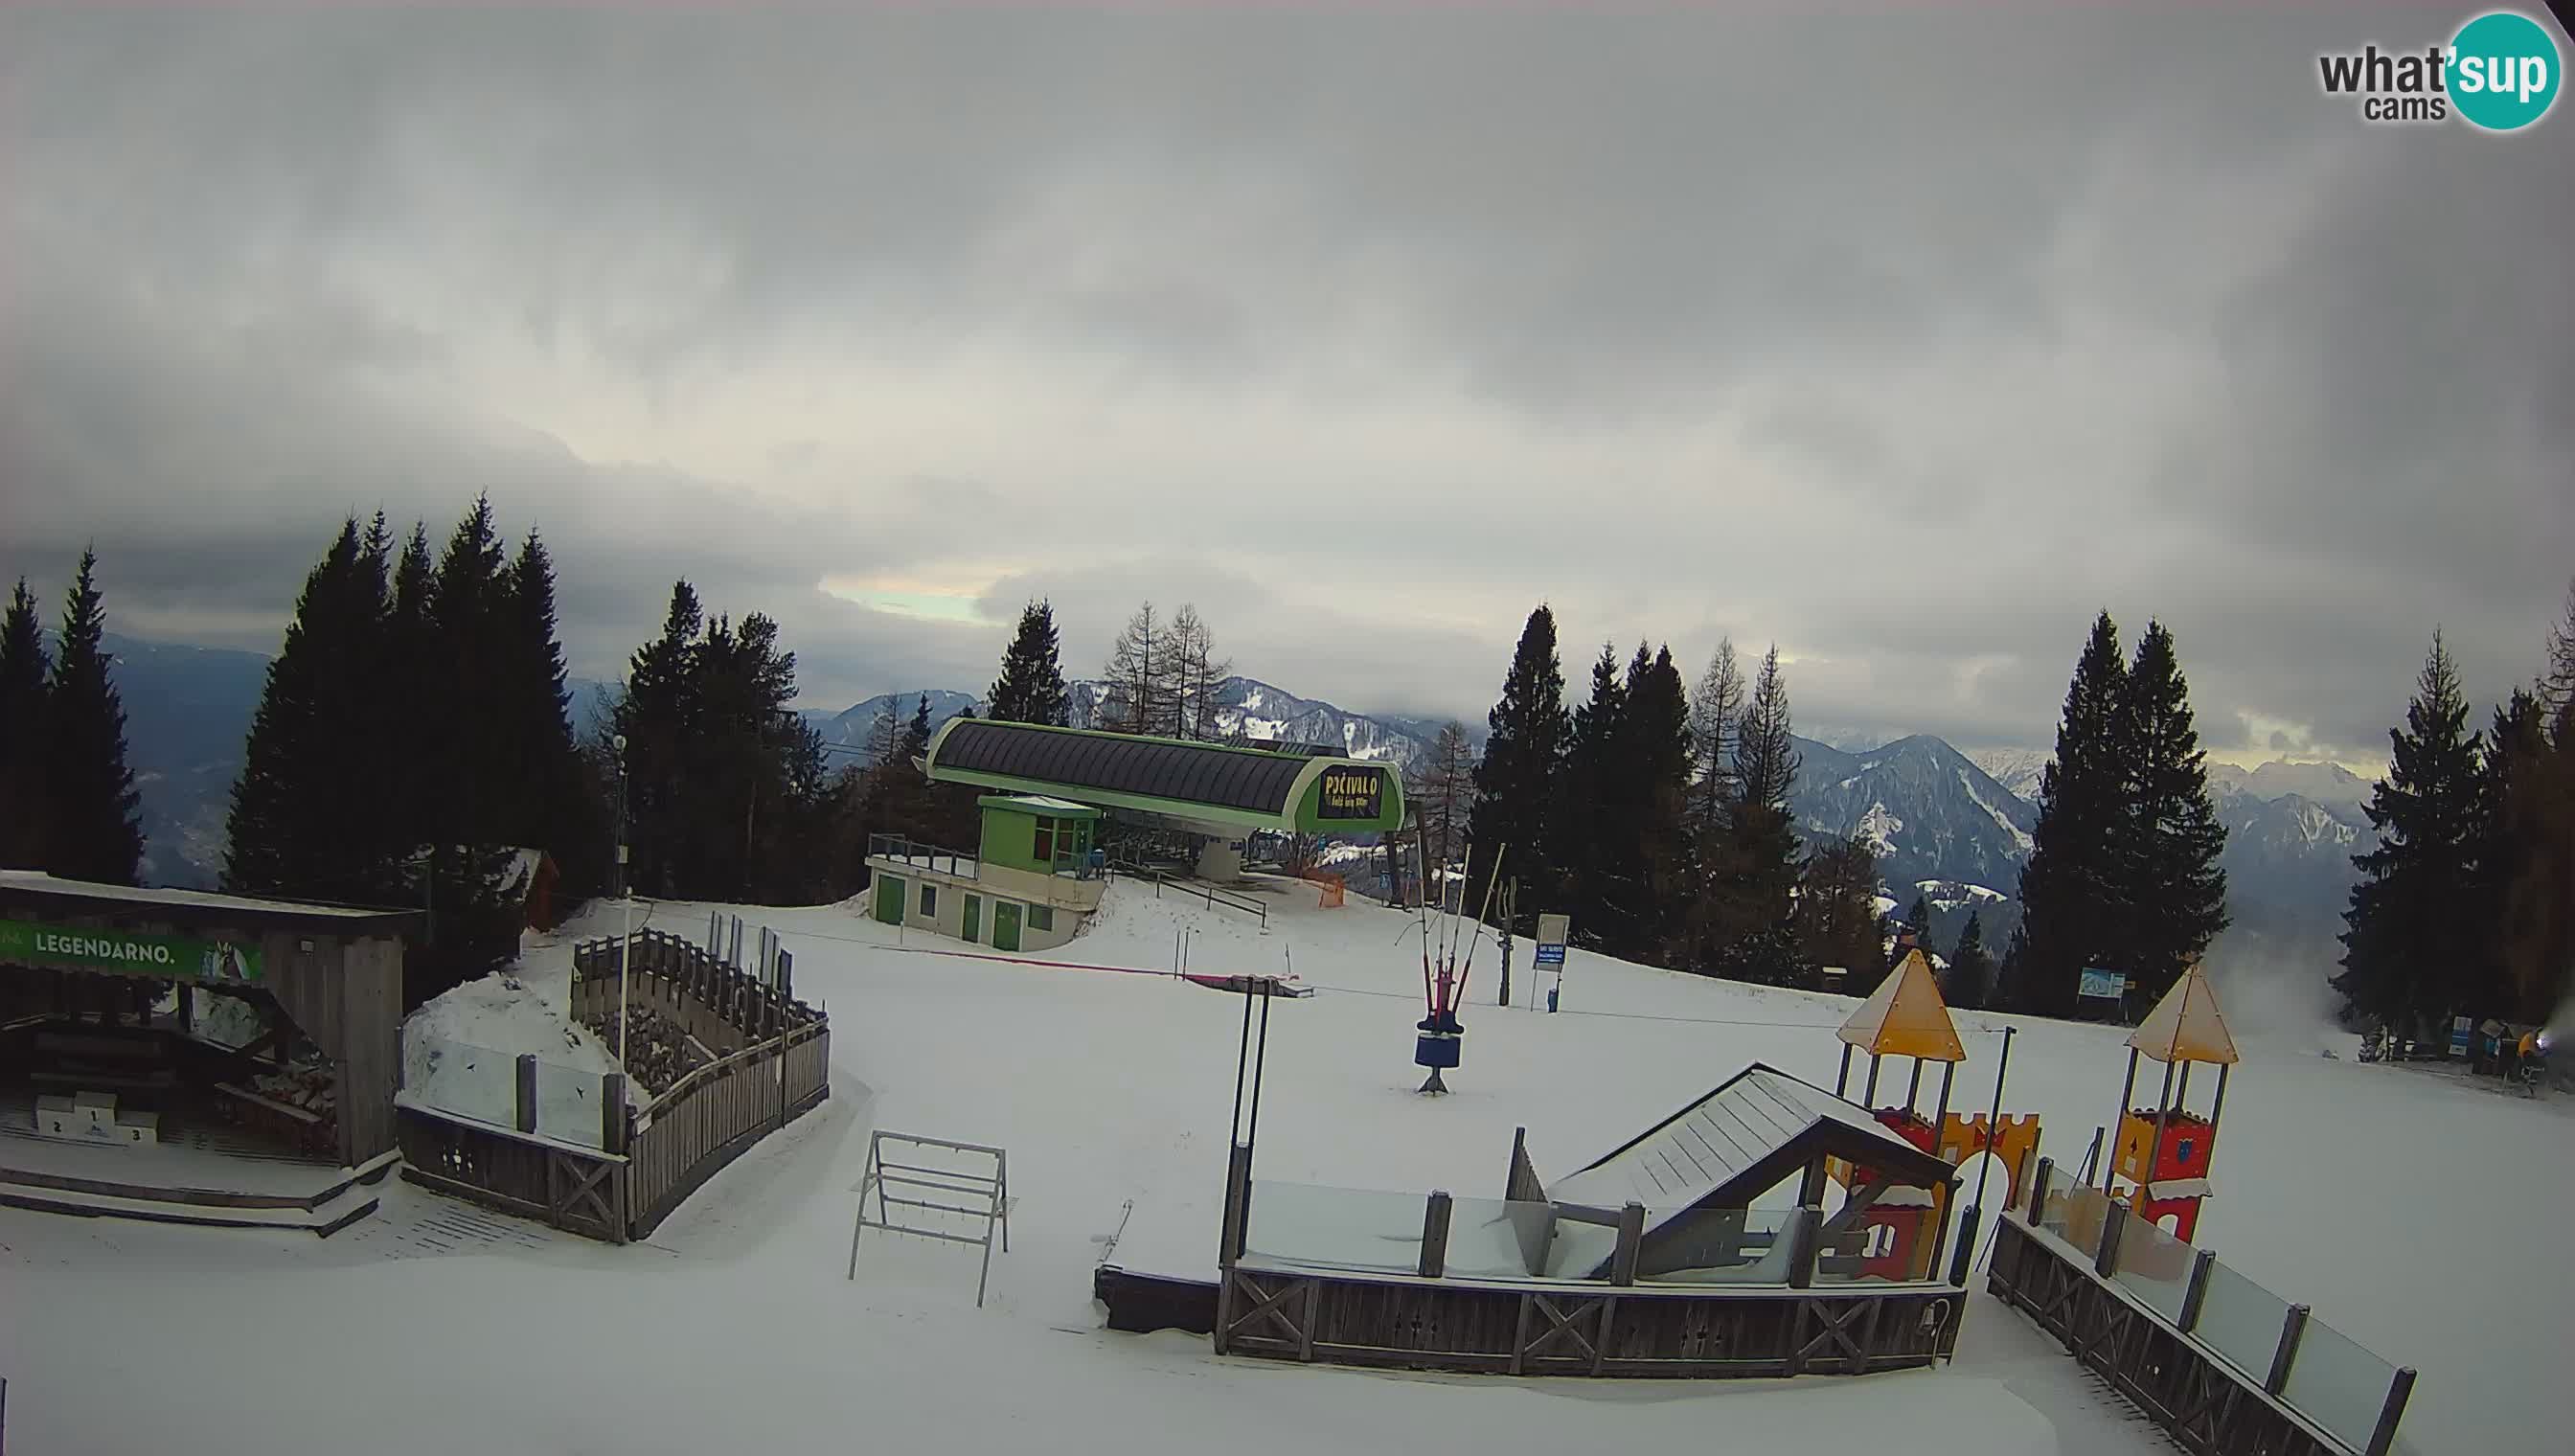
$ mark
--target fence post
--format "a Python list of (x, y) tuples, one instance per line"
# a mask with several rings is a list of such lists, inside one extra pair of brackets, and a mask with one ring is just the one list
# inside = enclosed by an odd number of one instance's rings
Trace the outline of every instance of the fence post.
[(1645, 1210), (1641, 1202), (1629, 1201), (1621, 1207), (1610, 1282), (1621, 1286), (1634, 1284), (1641, 1250)]
[(1972, 1259), (1981, 1212), (1980, 1206), (1971, 1205), (1962, 1212), (1959, 1224), (1958, 1241), (1952, 1256), (1949, 1283), (1962, 1289), (1969, 1283), (1969, 1265)]
[(2104, 1207), (2102, 1235), (2094, 1261), (2094, 1271), (2104, 1279), (2111, 1277), (2115, 1269), (2117, 1254), (2130, 1218), (2125, 1209), (2113, 1201)]
[(1811, 1287), (1819, 1253), (1821, 1207), (1811, 1204), (1802, 1204), (1794, 1211), (1789, 1224), (1790, 1245), (1788, 1282), (1791, 1288), (1803, 1289)]
[(1428, 1195), (1425, 1205), (1421, 1244), (1417, 1270), (1420, 1276), (1434, 1278), (1443, 1275), (1445, 1250), (1448, 1237), (1452, 1208), (1451, 1195), (1443, 1190), (1434, 1190)]
[(610, 1073), (602, 1075), (602, 1147), (607, 1153), (623, 1155), (626, 1151), (627, 1109), (627, 1077), (621, 1073)]
[(2054, 1166), (2053, 1158), (2042, 1156), (2037, 1161), (2034, 1173), (2029, 1184), (2029, 1197), (2026, 1216), (2028, 1223), (2037, 1224), (2042, 1220), (2044, 1213), (2044, 1202)]
[(2264, 1387), (2267, 1393), (2277, 1397), (2285, 1389), (2310, 1312), (2306, 1305), (2291, 1305), (2286, 1312), (2280, 1337)]
[(538, 1058), (532, 1054), (521, 1054), (516, 1059), (515, 1117), (517, 1129), (524, 1133), (534, 1133), (537, 1128), (537, 1096)]
[(2177, 1327), (2183, 1333), (2194, 1332), (2203, 1309), (2215, 1257), (2213, 1251), (2203, 1248), (2195, 1251)]
[(2395, 1434), (2409, 1399), (2417, 1373), (2413, 1368), (2400, 1368), (2395, 1373), (2376, 1426), (2366, 1448), (2365, 1456), (2385, 1456), (2392, 1450)]

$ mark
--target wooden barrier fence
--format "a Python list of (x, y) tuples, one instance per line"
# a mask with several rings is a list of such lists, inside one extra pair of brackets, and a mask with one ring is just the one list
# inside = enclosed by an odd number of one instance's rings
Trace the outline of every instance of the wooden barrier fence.
[(507, 1129), (403, 1099), (397, 1126), (408, 1178), (431, 1188), (546, 1222), (567, 1231), (619, 1243), (646, 1237), (710, 1177), (762, 1138), (829, 1097), (830, 1029), (826, 1014), (793, 997), (785, 972), (773, 987), (679, 937), (643, 929), (622, 956), (614, 939), (577, 944), (572, 994), (574, 1016), (585, 1021), (615, 1012), (621, 958), (636, 976), (628, 1004), (667, 1016), (715, 1055), (658, 1094), (630, 1104), (624, 1076), (604, 1075), (602, 1147), (590, 1148), (534, 1133), (534, 1057), (523, 1057), (520, 1128)]

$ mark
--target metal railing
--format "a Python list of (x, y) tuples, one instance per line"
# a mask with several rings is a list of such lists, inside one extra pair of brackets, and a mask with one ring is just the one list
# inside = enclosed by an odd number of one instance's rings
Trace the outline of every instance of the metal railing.
[(2022, 1224), (2068, 1251), (2098, 1280), (2187, 1344), (2327, 1436), (2338, 1449), (2378, 1456), (2390, 1453), (2416, 1378), (2414, 1369), (2397, 1367), (2312, 1316), (2310, 1306), (2288, 1302), (2155, 1224), (2139, 1218), (2107, 1193), (2040, 1159), (2025, 1212), (2014, 1210)]
[(904, 835), (872, 833), (869, 838), (869, 856), (886, 858), (960, 878), (973, 879), (979, 877), (979, 864), (976, 856), (956, 850), (913, 840)]

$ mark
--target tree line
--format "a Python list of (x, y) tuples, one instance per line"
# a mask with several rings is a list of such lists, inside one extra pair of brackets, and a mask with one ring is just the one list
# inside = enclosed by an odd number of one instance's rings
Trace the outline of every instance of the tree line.
[(2575, 587), (2571, 587), (2565, 617), (2550, 631), (2542, 673), (2495, 708), (2485, 729), (2474, 728), (2455, 663), (2436, 631), (2402, 724), (2390, 729), (2391, 763), (2365, 808), (2379, 842), (2354, 858), (2362, 877), (2349, 894), (2340, 971), (2331, 980), (2349, 1020), (2437, 1036), (2455, 1014), (2541, 1024), (2556, 1018), (2575, 997)]
[(102, 642), (105, 619), (94, 550), (83, 552), (49, 651), (37, 601), (23, 578), (17, 582), (0, 626), (0, 867), (37, 868), (61, 877), (124, 885), (139, 884), (144, 860), (138, 794), (126, 757), (125, 717)]
[[(1767, 983), (1812, 982), (1824, 965), (1846, 966), (1867, 988), (1884, 969), (1878, 945), (1875, 854), (1864, 841), (1844, 840), (1811, 857), (1801, 850), (1787, 801), (1798, 769), (1787, 689), (1775, 646), (1746, 680), (1730, 641), (1718, 646), (1692, 698), (1668, 650), (1640, 643), (1624, 661), (1605, 643), (1592, 664), (1587, 697), (1569, 709), (1553, 611), (1542, 604), (1527, 619), (1489, 719), (1485, 751), (1473, 768), (1464, 835), (1467, 880), (1479, 896), (1500, 861), (1525, 905), (1567, 913), (1575, 940), (1621, 957)], [(1434, 752), (1432, 813), (1443, 816), (1454, 766)]]

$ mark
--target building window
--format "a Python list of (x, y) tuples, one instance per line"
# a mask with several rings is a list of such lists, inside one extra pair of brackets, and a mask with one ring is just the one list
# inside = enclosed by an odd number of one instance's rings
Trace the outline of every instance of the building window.
[(1052, 906), (1032, 903), (1029, 908), (1028, 921), (1031, 929), (1039, 931), (1051, 931), (1054, 927), (1054, 912)]
[(936, 916), (936, 887), (926, 882), (921, 885), (920, 902), (920, 913), (926, 916)]
[(1056, 825), (1054, 820), (1044, 817), (1036, 818), (1034, 858), (1042, 864), (1051, 863), (1055, 856)]

